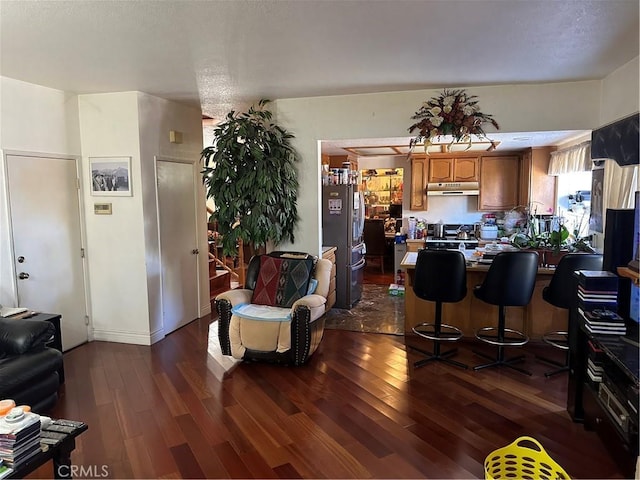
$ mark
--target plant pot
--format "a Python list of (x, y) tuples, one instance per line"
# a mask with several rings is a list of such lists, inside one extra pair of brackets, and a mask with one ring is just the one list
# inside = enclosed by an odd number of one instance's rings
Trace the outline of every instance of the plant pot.
[(563, 256), (570, 252), (562, 250), (555, 253), (553, 250), (544, 250), (544, 266), (557, 266)]

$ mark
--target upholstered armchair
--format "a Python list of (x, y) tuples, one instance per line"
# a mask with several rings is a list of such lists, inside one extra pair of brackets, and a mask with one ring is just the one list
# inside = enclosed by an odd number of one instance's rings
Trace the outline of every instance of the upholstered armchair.
[(273, 252), (266, 255), (255, 256), (249, 261), (244, 288), (226, 291), (216, 297), (215, 304), (219, 319), (218, 334), (222, 353), (243, 360), (257, 360), (298, 366), (306, 363), (320, 343), (324, 331), (326, 303), (329, 287), (332, 262), (299, 252)]

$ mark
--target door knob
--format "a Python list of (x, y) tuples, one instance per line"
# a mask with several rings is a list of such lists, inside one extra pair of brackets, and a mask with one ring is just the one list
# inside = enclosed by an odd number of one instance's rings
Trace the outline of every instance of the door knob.
[(192, 252), (192, 254), (196, 255), (199, 254), (199, 249), (195, 248), (197, 249), (193, 249)]
[(29, 278), (29, 274), (25, 272), (20, 272), (18, 276), (19, 279), (27, 279)]

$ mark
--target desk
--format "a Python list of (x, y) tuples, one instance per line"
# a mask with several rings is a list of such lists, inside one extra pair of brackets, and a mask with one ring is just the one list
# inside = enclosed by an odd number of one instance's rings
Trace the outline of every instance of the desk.
[[(532, 339), (539, 340), (545, 332), (559, 330), (567, 330), (567, 314), (566, 310), (555, 307), (544, 301), (542, 297), (542, 291), (550, 281), (555, 269), (538, 267), (535, 286), (531, 301), (526, 307), (506, 307), (506, 327), (522, 331)], [(442, 322), (455, 326), (461, 329), (465, 337), (474, 337), (474, 333), (477, 328), (487, 326), (497, 326), (498, 307), (481, 301), (473, 295), (473, 288), (477, 285), (481, 284), (489, 269), (489, 265), (472, 264), (467, 267), (467, 295), (462, 301), (455, 303), (448, 303), (444, 305)], [(435, 316), (435, 303), (422, 300), (416, 297), (412, 288), (417, 252), (408, 251), (400, 266), (407, 270), (405, 293), (405, 334), (412, 334), (412, 327)]]

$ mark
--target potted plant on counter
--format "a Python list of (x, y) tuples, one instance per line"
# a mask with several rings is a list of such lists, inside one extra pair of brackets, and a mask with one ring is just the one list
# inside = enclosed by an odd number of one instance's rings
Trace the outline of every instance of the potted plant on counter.
[(590, 246), (588, 238), (581, 235), (582, 221), (578, 222), (570, 232), (563, 217), (552, 217), (550, 222), (552, 227), (551, 231), (541, 231), (537, 215), (529, 213), (527, 208), (525, 224), (521, 226), (520, 231), (511, 236), (510, 243), (520, 249), (533, 249), (538, 252), (540, 266), (555, 266), (565, 254), (572, 252), (582, 252), (593, 253), (594, 249)]
[(569, 252), (569, 245), (568, 241), (570, 236), (570, 233), (564, 223), (558, 223), (557, 228), (548, 233), (545, 243), (543, 252), (544, 256), (544, 265), (548, 266), (551, 265), (557, 265), (562, 257)]

